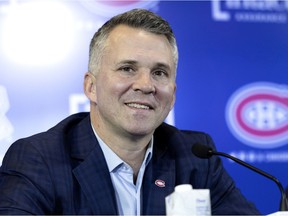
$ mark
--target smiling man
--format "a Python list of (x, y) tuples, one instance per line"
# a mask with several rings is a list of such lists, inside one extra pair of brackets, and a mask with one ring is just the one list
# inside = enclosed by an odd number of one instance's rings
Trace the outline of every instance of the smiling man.
[(183, 184), (191, 184), (195, 188), (209, 188), (211, 195), (212, 213), (220, 215), (229, 214), (258, 214), (257, 209), (245, 199), (223, 167), (218, 156), (205, 161), (197, 158), (190, 152), (193, 145), (200, 142), (215, 148), (212, 140), (207, 134), (193, 131), (182, 131), (163, 122), (174, 105), (175, 97), (178, 54), (175, 37), (168, 23), (157, 15), (146, 10), (136, 9), (114, 17), (107, 22), (96, 32), (90, 44), (89, 69), (84, 78), (84, 91), (90, 102), (90, 113), (80, 113), (70, 116), (48, 131), (15, 142), (7, 152), (0, 170), (0, 214), (33, 214), (42, 215), (46, 214), (141, 215), (165, 215), (165, 197), (172, 193), (176, 185)]
[(101, 59), (98, 68), (92, 70), (85, 75), (85, 92), (91, 102), (91, 112), (90, 112), (92, 124), (96, 132), (99, 136), (116, 154), (133, 168), (134, 178), (135, 180), (147, 148), (147, 144), (151, 141), (154, 131), (164, 120), (174, 105), (175, 97), (175, 74), (176, 64), (173, 60), (173, 48), (165, 36), (154, 34), (138, 28), (134, 28), (124, 25), (117, 25), (110, 33), (105, 43)]

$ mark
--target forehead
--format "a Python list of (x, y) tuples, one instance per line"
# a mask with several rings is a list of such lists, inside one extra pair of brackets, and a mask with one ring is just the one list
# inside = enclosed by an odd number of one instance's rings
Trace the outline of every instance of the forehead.
[[(165, 35), (164, 35), (153, 33), (141, 28), (135, 28), (125, 25), (121, 24), (121, 25), (116, 26), (110, 33), (107, 38), (107, 41), (108, 43), (113, 41), (122, 42), (130, 42), (126, 39), (129, 39), (133, 41), (133, 38), (137, 39), (136, 40), (140, 39), (147, 40), (152, 40), (156, 41), (161, 42), (162, 45), (165, 44), (165, 46), (172, 47), (169, 42)], [(145, 44), (148, 46), (149, 46), (149, 44)], [(137, 41), (140, 42), (142, 41)]]
[(106, 54), (112, 55), (114, 54), (119, 56), (130, 55), (135, 57), (133, 58), (142, 57), (150, 57), (150, 60), (155, 59), (153, 60), (164, 61), (163, 63), (169, 64), (172, 68), (173, 62), (173, 49), (171, 45), (165, 35), (161, 35), (149, 32), (145, 30), (138, 28), (134, 28), (124, 25), (119, 25), (112, 30), (109, 35), (106, 41)]

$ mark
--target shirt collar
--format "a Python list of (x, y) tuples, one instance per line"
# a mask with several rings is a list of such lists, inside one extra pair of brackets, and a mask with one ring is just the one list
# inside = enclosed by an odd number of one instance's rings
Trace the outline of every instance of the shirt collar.
[[(120, 167), (121, 165), (125, 163), (122, 159), (109, 148), (99, 136), (93, 126), (92, 124), (92, 128), (97, 139), (102, 150), (108, 166), (109, 172), (111, 172), (115, 169)], [(154, 138), (152, 135), (152, 138), (148, 145), (144, 158), (145, 164), (146, 167), (152, 157), (153, 147), (154, 142)]]

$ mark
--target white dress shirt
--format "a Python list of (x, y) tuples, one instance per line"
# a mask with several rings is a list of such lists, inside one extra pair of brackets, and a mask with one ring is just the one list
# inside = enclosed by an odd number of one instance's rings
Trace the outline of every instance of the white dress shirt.
[(129, 165), (116, 155), (103, 141), (97, 134), (93, 127), (93, 129), (95, 134), (98, 140), (100, 146), (104, 154), (107, 163), (114, 188), (115, 192), (119, 215), (135, 215), (140, 216), (141, 214), (142, 182), (145, 170), (147, 165), (151, 159), (152, 155), (153, 143), (153, 137), (147, 148), (145, 156), (140, 168), (137, 178), (136, 184), (134, 184), (133, 177), (133, 170), (130, 165)]

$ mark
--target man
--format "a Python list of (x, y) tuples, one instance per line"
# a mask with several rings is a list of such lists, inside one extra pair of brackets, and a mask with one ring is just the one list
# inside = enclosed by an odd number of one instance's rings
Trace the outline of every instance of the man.
[(181, 131), (162, 122), (174, 105), (176, 84), (175, 84), (178, 55), (175, 37), (168, 23), (158, 16), (148, 11), (136, 9), (114, 17), (101, 27), (94, 36), (90, 44), (89, 71), (85, 74), (84, 91), (90, 101), (91, 113), (81, 113), (70, 116), (46, 132), (16, 141), (7, 152), (0, 173), (0, 214), (58, 214), (131, 215), (165, 215), (165, 197), (172, 193), (177, 184), (192, 184), (194, 188), (209, 188), (211, 193), (212, 213), (220, 215), (227, 214), (259, 214), (254, 206), (247, 202), (224, 169), (219, 158), (213, 157), (208, 160), (198, 159), (191, 152), (192, 145), (198, 142), (215, 147), (209, 136), (201, 132)]

